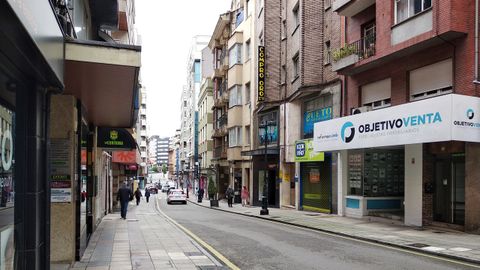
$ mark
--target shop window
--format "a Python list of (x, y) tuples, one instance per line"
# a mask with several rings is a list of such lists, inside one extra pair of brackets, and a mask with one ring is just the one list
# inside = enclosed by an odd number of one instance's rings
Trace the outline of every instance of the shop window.
[(2, 214), (0, 228), (0, 241), (2, 244), (1, 252), (2, 260), (0, 264), (1, 269), (13, 269), (14, 253), (15, 246), (14, 243), (14, 208), (15, 190), (14, 163), (15, 116), (14, 112), (4, 106), (0, 105), (1, 130), (0, 131), (1, 146), (0, 151), (0, 187), (1, 191), (0, 202), (0, 211)]
[(453, 67), (452, 58), (413, 70), (409, 72), (410, 94), (411, 100), (416, 100), (428, 98), (435, 96), (451, 93), (453, 92)]
[(404, 192), (404, 149), (366, 149), (368, 150), (350, 151), (348, 155), (348, 194), (361, 196), (372, 197), (395, 196), (403, 196)]
[(303, 138), (313, 138), (313, 132), (315, 123), (331, 119), (332, 117), (332, 96), (328, 95), (323, 97), (310, 100), (304, 103), (303, 124)]
[(432, 7), (432, 1), (430, 0), (395, 0), (395, 23), (399, 23), (411, 17), (428, 9)]

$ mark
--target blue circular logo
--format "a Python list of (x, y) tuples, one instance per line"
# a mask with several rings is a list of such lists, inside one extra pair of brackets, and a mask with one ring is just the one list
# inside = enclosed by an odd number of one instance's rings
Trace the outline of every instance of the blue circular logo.
[[(354, 137), (355, 133), (355, 129), (353, 123), (351, 122), (347, 122), (342, 126), (341, 131), (341, 139), (346, 143), (348, 143), (352, 141)], [(348, 128), (350, 131), (350, 133), (347, 137), (345, 133), (345, 132)]]
[(471, 120), (472, 118), (473, 120), (474, 114), (473, 108), (472, 110), (471, 108), (467, 110), (466, 114), (467, 118)]

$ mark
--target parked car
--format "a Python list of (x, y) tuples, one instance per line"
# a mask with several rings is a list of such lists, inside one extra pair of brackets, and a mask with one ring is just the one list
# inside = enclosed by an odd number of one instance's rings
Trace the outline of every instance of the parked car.
[(170, 186), (168, 184), (164, 184), (162, 187), (161, 191), (163, 192), (167, 192), (169, 190)]
[(180, 202), (184, 204), (187, 204), (187, 199), (186, 195), (183, 190), (179, 189), (171, 189), (167, 196), (167, 204), (171, 204), (173, 202)]

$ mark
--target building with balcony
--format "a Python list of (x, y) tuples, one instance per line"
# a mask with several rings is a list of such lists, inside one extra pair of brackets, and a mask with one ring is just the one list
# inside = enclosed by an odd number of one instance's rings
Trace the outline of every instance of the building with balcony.
[[(350, 216), (379, 216), (400, 219), (406, 224), (416, 226), (435, 225), (479, 233), (480, 220), (476, 205), (480, 204), (479, 197), (473, 194), (480, 186), (477, 176), (480, 172), (478, 166), (474, 166), (480, 151), (479, 137), (474, 135), (472, 126), (479, 121), (476, 112), (479, 102), (477, 87), (478, 79), (478, 43), (474, 41), (478, 27), (478, 16), (473, 8), (475, 1), (446, 1), (408, 0), (387, 1), (333, 0), (332, 9), (343, 17), (342, 43), (338, 48), (332, 47), (333, 69), (345, 77), (342, 118), (316, 124), (314, 135), (315, 151), (338, 151), (339, 177), (337, 186), (346, 188), (338, 190), (338, 214)], [(339, 136), (328, 141), (323, 140), (333, 130)], [(382, 121), (395, 124), (381, 125)]]
[[(198, 102), (199, 119), (198, 136), (199, 142), (198, 146), (199, 160), (199, 167), (200, 173), (204, 178), (208, 176), (214, 177), (216, 176), (212, 173), (213, 145), (213, 141), (212, 137), (213, 129), (213, 113), (211, 109), (213, 104), (213, 84), (210, 76), (203, 79)], [(212, 61), (202, 61), (202, 68), (205, 72), (207, 66), (211, 66)], [(211, 55), (211, 51), (208, 47), (203, 50), (203, 54)], [(205, 55), (202, 59), (206, 59)], [(211, 74), (211, 70), (210, 73), (205, 74)]]
[(212, 53), (213, 57), (213, 71), (211, 76), (213, 87), (213, 104), (211, 107), (213, 114), (213, 130), (212, 134), (213, 146), (213, 156), (212, 163), (213, 163), (218, 193), (223, 196), (229, 184), (229, 164), (227, 160), (228, 136), (227, 121), (228, 123), (228, 105), (229, 99), (227, 83), (228, 60), (227, 45), (230, 34), (231, 13), (229, 12), (220, 15), (210, 40), (208, 46)]

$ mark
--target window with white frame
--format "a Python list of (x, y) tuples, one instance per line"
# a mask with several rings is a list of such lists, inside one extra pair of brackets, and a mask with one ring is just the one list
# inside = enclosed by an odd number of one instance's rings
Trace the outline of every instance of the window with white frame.
[(250, 60), (251, 56), (250, 50), (251, 48), (250, 43), (251, 45), (250, 40), (250, 39), (246, 41), (245, 46), (245, 62), (249, 60)]
[(242, 44), (240, 43), (236, 43), (236, 44), (232, 46), (229, 50), (229, 67), (231, 67), (236, 64), (241, 64), (242, 62)]
[(229, 106), (230, 108), (238, 105), (242, 105), (242, 86), (240, 85), (236, 85), (229, 89)]
[(432, 7), (432, 1), (430, 0), (394, 0), (395, 4), (395, 23), (399, 23), (415, 15), (428, 9)]
[(242, 128), (240, 127), (236, 127), (229, 129), (229, 147), (232, 147), (241, 146), (242, 141), (242, 137), (241, 134)]
[(451, 93), (453, 90), (453, 65), (452, 58), (451, 58), (413, 70), (409, 72), (409, 78), (410, 96), (411, 100), (417, 100), (431, 97)]
[(391, 80), (392, 79), (388, 78), (383, 80), (378, 81), (361, 86), (361, 96), (362, 106), (368, 106), (374, 109), (378, 109), (390, 106), (391, 104)]

